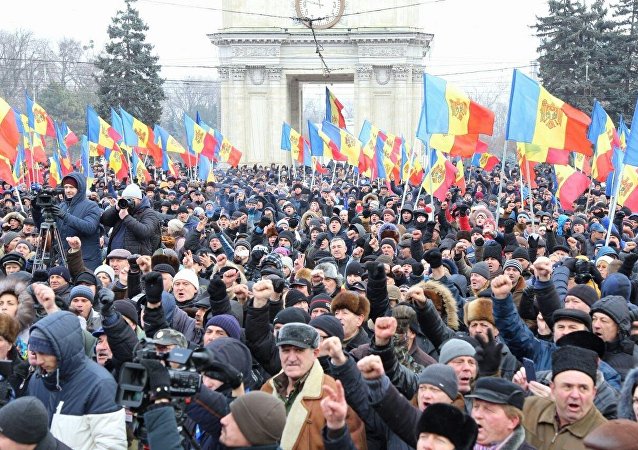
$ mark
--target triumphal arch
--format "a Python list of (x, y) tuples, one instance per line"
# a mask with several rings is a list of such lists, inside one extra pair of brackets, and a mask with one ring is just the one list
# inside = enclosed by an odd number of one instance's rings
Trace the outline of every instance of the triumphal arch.
[(422, 79), (425, 57), (433, 36), (423, 31), (424, 16), (423, 7), (414, 5), (414, 0), (222, 0), (222, 24), (219, 31), (209, 35), (211, 42), (218, 47), (220, 60), (219, 75), (221, 86), (221, 130), (228, 139), (245, 154), (241, 162), (250, 164), (268, 162), (290, 163), (290, 154), (280, 150), (281, 125), (284, 120), (301, 132), (301, 84), (310, 82), (331, 83), (354, 83), (354, 129), (350, 130), (356, 137), (364, 120), (368, 119), (384, 131), (414, 137), (423, 96)]

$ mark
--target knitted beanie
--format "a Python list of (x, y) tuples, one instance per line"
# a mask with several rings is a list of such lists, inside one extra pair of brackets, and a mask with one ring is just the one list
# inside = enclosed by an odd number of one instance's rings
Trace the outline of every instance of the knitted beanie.
[(278, 443), (281, 439), (286, 422), (286, 411), (284, 403), (275, 396), (259, 391), (252, 391), (234, 400), (230, 405), (230, 410), (237, 425), (244, 436), (253, 446), (265, 445)]
[(226, 333), (230, 337), (239, 340), (241, 335), (241, 328), (239, 323), (235, 317), (229, 314), (223, 314), (214, 316), (208, 320), (206, 324), (206, 329), (210, 326), (216, 326), (222, 328)]
[(452, 400), (456, 399), (458, 392), (457, 378), (453, 368), (444, 364), (439, 363), (437, 364), (433, 364), (425, 368), (418, 376), (418, 385), (428, 384), (436, 387), (440, 389)]
[(469, 342), (459, 339), (453, 338), (449, 340), (441, 347), (439, 359), (439, 363), (446, 364), (450, 361), (458, 357), (463, 356), (469, 356), (474, 357), (476, 353), (475, 349)]

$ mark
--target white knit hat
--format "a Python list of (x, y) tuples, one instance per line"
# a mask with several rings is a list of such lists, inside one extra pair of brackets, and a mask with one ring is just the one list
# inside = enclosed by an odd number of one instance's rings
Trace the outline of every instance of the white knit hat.
[(115, 280), (115, 274), (113, 268), (112, 268), (108, 265), (99, 265), (94, 271), (94, 275), (98, 276), (98, 274), (103, 272), (107, 274), (110, 278), (112, 282)]
[(173, 284), (179, 280), (184, 280), (190, 283), (199, 291), (199, 281), (197, 276), (193, 270), (189, 269), (182, 269), (177, 273), (173, 279)]
[(140, 188), (137, 184), (130, 184), (123, 190), (122, 194), (122, 198), (127, 198), (142, 199), (142, 192)]
[(167, 226), (168, 228), (168, 234), (172, 234), (176, 233), (180, 231), (184, 228), (184, 224), (181, 220), (177, 219), (170, 219)]

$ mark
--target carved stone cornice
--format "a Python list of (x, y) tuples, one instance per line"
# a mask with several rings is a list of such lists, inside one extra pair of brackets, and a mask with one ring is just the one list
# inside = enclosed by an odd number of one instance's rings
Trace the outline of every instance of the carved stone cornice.
[(398, 81), (404, 81), (408, 79), (410, 74), (410, 69), (411, 67), (407, 65), (395, 65), (392, 67), (392, 71), (394, 79)]
[(356, 69), (356, 75), (358, 80), (370, 80), (371, 78), (372, 72), (373, 70), (371, 65), (357, 65), (355, 71)]
[(231, 46), (231, 49), (233, 57), (274, 57), (279, 56), (280, 47), (276, 45), (260, 45), (256, 46), (250, 45), (236, 46)]
[(423, 78), (423, 74), (425, 71), (425, 67), (421, 66), (412, 66), (412, 81), (415, 82), (422, 82)]
[(269, 80), (273, 81), (277, 81), (281, 80), (283, 72), (283, 69), (280, 67), (267, 67), (266, 70)]

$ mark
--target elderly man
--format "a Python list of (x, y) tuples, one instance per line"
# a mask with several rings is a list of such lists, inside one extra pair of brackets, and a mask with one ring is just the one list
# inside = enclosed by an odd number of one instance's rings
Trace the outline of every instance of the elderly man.
[[(322, 430), (326, 422), (320, 404), (326, 393), (326, 386), (333, 391), (337, 388), (334, 379), (324, 373), (318, 360), (320, 339), (318, 331), (309, 325), (298, 323), (288, 323), (279, 330), (277, 340), (282, 369), (280, 373), (266, 382), (262, 388), (263, 391), (276, 396), (282, 400), (286, 406), (287, 418), (281, 441), (281, 449), (313, 449), (323, 447)], [(349, 408), (346, 421), (353, 441), (359, 448), (365, 448), (366, 444), (364, 427), (358, 416)]]
[(565, 346), (555, 351), (552, 356), (552, 381), (550, 385), (552, 398), (528, 397), (525, 402), (523, 424), (527, 433), (526, 441), (540, 450), (583, 448), (583, 438), (591, 431), (607, 421), (594, 405), (597, 360), (596, 352), (573, 346)]
[(363, 324), (368, 318), (370, 311), (370, 303), (366, 297), (352, 292), (346, 291), (338, 294), (331, 303), (330, 307), (335, 316), (342, 324), (344, 331), (344, 339), (343, 344), (348, 352), (359, 346), (370, 342), (366, 332), (363, 328)]

